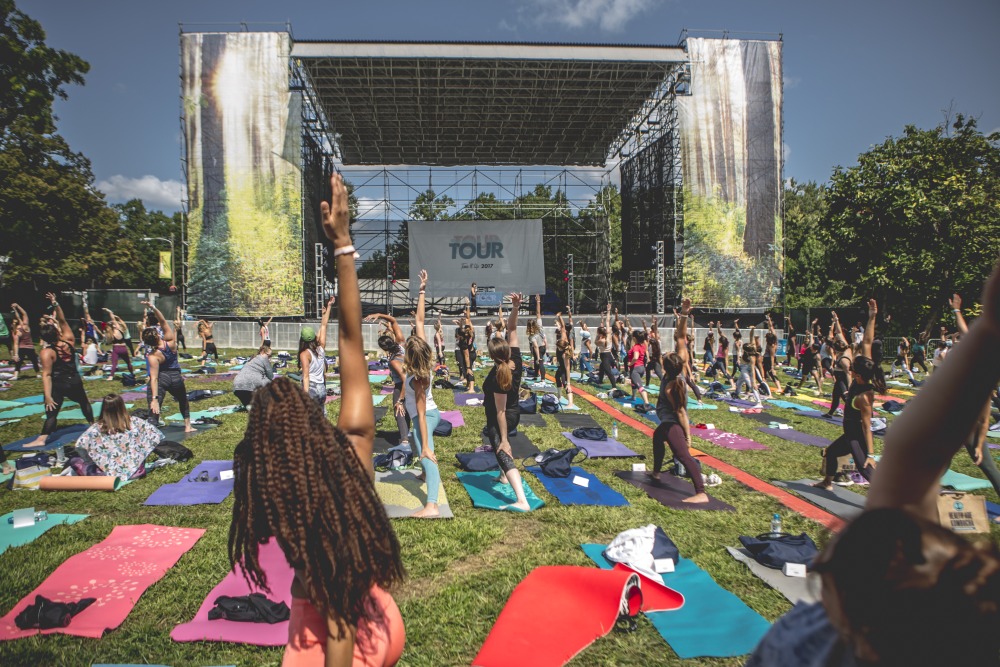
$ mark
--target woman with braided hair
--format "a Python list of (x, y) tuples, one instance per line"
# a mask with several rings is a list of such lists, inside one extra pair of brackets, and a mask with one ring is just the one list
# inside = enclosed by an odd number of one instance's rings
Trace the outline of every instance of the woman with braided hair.
[(256, 391), (246, 433), (234, 454), (235, 487), (228, 553), (234, 568), (238, 562), (248, 580), (268, 591), (268, 579), (258, 559), (258, 546), (273, 537), (294, 570), (289, 638), (282, 664), (287, 667), (335, 665), (393, 665), (401, 656), (405, 635), (400, 612), (387, 590), (401, 581), (404, 575), (398, 540), (372, 482), (373, 410), (362, 343), (360, 299), (348, 223), (347, 192), (339, 173), (331, 178), (333, 206), (322, 203), (323, 227), (336, 249), (333, 256), (349, 255), (336, 263), (340, 290), (339, 345), (341, 356), (342, 405), (336, 427), (324, 419), (319, 405), (296, 383), (280, 377)]

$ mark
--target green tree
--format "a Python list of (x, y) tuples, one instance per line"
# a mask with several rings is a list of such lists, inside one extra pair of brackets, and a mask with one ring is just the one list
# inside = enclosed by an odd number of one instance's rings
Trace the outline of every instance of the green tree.
[(958, 115), (953, 123), (926, 130), (907, 125), (901, 137), (893, 137), (860, 156), (857, 166), (835, 169), (827, 197), (829, 209), (820, 236), (830, 260), (825, 270), (832, 287), (839, 286), (841, 300), (859, 303), (870, 295), (879, 300), (880, 310), (892, 314), (894, 323), (910, 333), (917, 327), (929, 330), (939, 321), (949, 295), (958, 291), (971, 305), (996, 260), (1000, 227), (1000, 132), (984, 137), (973, 119)]
[[(451, 219), (447, 212), (455, 203), (453, 199), (446, 195), (437, 195), (432, 189), (428, 189), (415, 197), (408, 210), (409, 219), (427, 221)], [(395, 241), (389, 245), (389, 259), (396, 262), (396, 277), (405, 279), (409, 276), (408, 221), (404, 220), (400, 224)]]
[(784, 189), (784, 230), (785, 248), (784, 285), (787, 306), (791, 308), (812, 308), (839, 304), (835, 302), (844, 288), (843, 283), (831, 284), (829, 266), (837, 257), (830, 252), (828, 235), (825, 230), (827, 211), (827, 191), (825, 186), (811, 181), (801, 184), (790, 178)]
[(174, 259), (175, 278), (178, 288), (182, 278), (183, 247), (180, 232), (181, 215), (177, 213), (170, 217), (160, 211), (148, 211), (141, 200), (134, 199), (122, 204), (111, 206), (118, 217), (121, 231), (120, 244), (127, 245), (135, 259), (135, 263), (125, 268), (130, 269), (125, 280), (125, 287), (143, 287), (160, 292), (166, 292), (171, 285), (170, 278), (159, 278), (159, 252), (169, 250), (169, 246), (161, 241), (143, 241), (142, 238), (173, 238), (175, 251), (177, 255)]

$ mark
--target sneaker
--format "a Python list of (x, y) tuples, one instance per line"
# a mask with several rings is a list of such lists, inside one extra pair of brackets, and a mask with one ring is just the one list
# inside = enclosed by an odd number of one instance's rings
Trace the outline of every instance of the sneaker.
[(855, 471), (851, 471), (848, 476), (856, 485), (867, 486), (869, 483), (859, 472)]
[(833, 484), (846, 487), (848, 486), (852, 486), (854, 483), (850, 477), (847, 473), (837, 473), (834, 477)]
[(720, 477), (716, 474), (713, 473), (703, 478), (706, 487), (712, 487), (716, 486), (721, 485), (722, 481)]

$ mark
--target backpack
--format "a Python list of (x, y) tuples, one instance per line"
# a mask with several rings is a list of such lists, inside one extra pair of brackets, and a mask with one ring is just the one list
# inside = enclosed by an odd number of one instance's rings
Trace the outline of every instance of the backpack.
[(164, 440), (154, 448), (154, 453), (160, 458), (171, 459), (180, 462), (190, 460), (193, 456), (193, 452), (181, 444), (174, 441)]
[(453, 426), (450, 421), (441, 418), (433, 431), (433, 435), (445, 437), (450, 436), (452, 433)]
[(536, 414), (538, 408), (536, 395), (533, 391), (528, 397), (518, 402), (518, 405), (520, 414)]
[(138, 384), (135, 375), (131, 373), (126, 373), (121, 375), (120, 380), (123, 386), (128, 387), (136, 386)]
[(483, 452), (470, 452), (456, 453), (456, 457), (463, 470), (474, 472), (482, 472), (499, 469), (495, 455), (491, 452)]
[(374, 467), (377, 471), (384, 472), (405, 468), (410, 466), (413, 461), (413, 453), (397, 450), (393, 450), (384, 454), (380, 454), (374, 457)]
[(655, 413), (655, 405), (648, 403), (640, 403), (635, 405), (634, 406), (634, 410), (638, 413), (642, 414), (651, 413)]
[(622, 390), (616, 388), (611, 390), (610, 395), (613, 398), (622, 398), (626, 397), (626, 393)]
[(582, 452), (585, 459), (589, 457), (586, 449), (575, 446), (565, 450), (550, 449), (540, 454), (533, 457), (527, 457), (524, 462), (531, 461), (540, 467), (543, 474), (549, 477), (564, 478), (570, 477), (571, 467), (576, 456)]
[(818, 553), (818, 549), (812, 539), (804, 533), (797, 535), (782, 533), (765, 533), (755, 537), (740, 536), (739, 540), (757, 562), (772, 569), (782, 569), (786, 563), (809, 565)]
[(572, 435), (576, 438), (597, 441), (605, 441), (609, 438), (606, 432), (603, 428), (597, 427), (581, 427), (573, 430)]
[(553, 394), (546, 394), (542, 396), (540, 411), (545, 414), (554, 414), (559, 412), (561, 408), (559, 399)]
[[(690, 471), (681, 463), (675, 458), (673, 461), (673, 465), (671, 469), (671, 473), (678, 477), (684, 477), (691, 478)], [(698, 469), (698, 474), (702, 474), (701, 464), (700, 460), (694, 459)]]
[(432, 384), (433, 388), (452, 390), (453, 386), (449, 378), (436, 378)]

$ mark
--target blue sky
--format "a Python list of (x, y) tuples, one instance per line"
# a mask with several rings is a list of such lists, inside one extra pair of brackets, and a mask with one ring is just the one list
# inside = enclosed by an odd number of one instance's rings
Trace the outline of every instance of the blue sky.
[(234, 0), (171, 0), (167, 3), (133, 0), (19, 0), (18, 7), (43, 24), (50, 45), (76, 53), (92, 64), (84, 87), (69, 87), (70, 100), (56, 104), (60, 132), (91, 160), (96, 179), (112, 203), (139, 196), (151, 207), (173, 212), (178, 206), (182, 182), (179, 113), (179, 23), (189, 30), (237, 29), (243, 20), (256, 29), (278, 28), (289, 22), (298, 39), (379, 39), (545, 41), (675, 44), (682, 30), (729, 30), (736, 36), (758, 33), (783, 34), (785, 87), (784, 128), (787, 179), (827, 181), (835, 165), (852, 166), (859, 154), (911, 123), (927, 128), (941, 123), (948, 108), (977, 117), (983, 131), (1000, 131), (1000, 89), (996, 67), (1000, 59), (1000, 0), (877, 0), (836, 2), (757, 0), (448, 0), (339, 2)]

